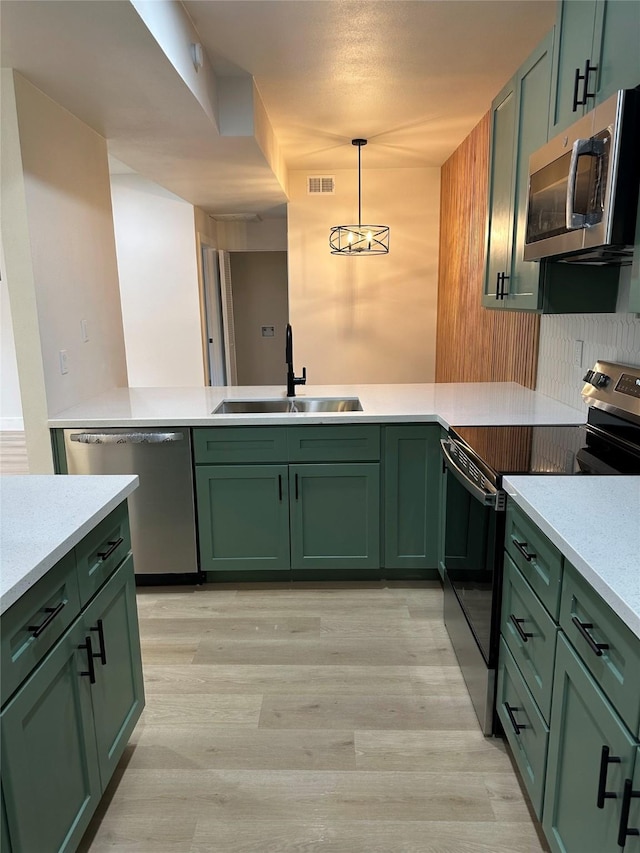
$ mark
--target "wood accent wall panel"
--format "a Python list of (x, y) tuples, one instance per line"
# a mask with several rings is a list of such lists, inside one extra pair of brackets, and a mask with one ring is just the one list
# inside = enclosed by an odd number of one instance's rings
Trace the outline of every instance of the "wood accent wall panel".
[(536, 381), (539, 332), (539, 315), (520, 312), (484, 309), (481, 305), (485, 265), (490, 121), (492, 115), (488, 112), (470, 134), (442, 167), (441, 185), (440, 241), (436, 357), (436, 382), (515, 381), (534, 389)]

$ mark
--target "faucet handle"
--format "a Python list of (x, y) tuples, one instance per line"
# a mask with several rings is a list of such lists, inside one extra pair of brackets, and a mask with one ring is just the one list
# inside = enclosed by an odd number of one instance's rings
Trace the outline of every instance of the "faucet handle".
[(294, 385), (305, 385), (306, 383), (306, 367), (303, 367), (302, 372), (302, 376), (300, 377), (294, 377)]

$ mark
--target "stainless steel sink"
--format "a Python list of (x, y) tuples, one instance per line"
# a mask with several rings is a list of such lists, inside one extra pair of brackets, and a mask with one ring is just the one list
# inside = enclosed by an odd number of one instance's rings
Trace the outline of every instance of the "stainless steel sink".
[(317, 398), (297, 397), (294, 398), (239, 400), (231, 399), (222, 401), (211, 414), (289, 413), (318, 412), (338, 412), (363, 411), (359, 398)]

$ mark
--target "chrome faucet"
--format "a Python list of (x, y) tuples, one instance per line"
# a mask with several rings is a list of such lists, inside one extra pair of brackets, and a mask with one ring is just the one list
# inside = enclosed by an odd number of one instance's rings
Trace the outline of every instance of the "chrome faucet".
[(285, 358), (287, 366), (287, 397), (295, 397), (295, 385), (306, 385), (306, 367), (303, 367), (302, 377), (296, 377), (293, 365), (293, 349), (292, 328), (290, 324), (286, 325), (286, 341)]

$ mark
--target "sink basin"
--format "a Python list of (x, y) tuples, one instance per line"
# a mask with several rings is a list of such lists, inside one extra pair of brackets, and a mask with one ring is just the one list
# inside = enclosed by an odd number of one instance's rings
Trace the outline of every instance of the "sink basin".
[(319, 398), (297, 397), (295, 398), (263, 399), (241, 400), (223, 400), (211, 414), (280, 413), (321, 412), (339, 412), (362, 411), (362, 406), (358, 398)]

